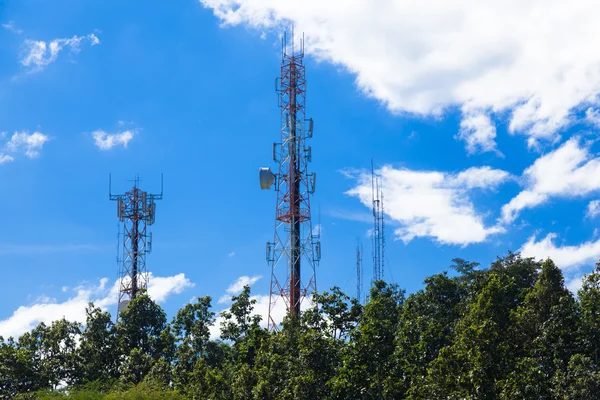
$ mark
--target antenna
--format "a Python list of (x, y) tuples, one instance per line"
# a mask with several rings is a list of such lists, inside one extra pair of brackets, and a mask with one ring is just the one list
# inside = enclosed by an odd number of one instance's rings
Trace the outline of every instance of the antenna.
[(148, 282), (148, 274), (146, 270), (146, 255), (151, 252), (152, 242), (152, 236), (147, 227), (153, 224), (155, 219), (155, 201), (163, 198), (163, 177), (161, 173), (161, 194), (151, 194), (139, 189), (139, 174), (132, 181), (133, 185), (132, 189), (122, 194), (113, 194), (111, 177), (109, 173), (109, 199), (117, 202), (117, 213), (119, 220), (119, 232), (122, 226), (122, 235), (118, 234), (119, 241), (117, 259), (119, 267), (119, 287), (118, 310), (120, 312), (126, 309), (130, 301), (136, 297), (142, 290), (147, 290)]
[(380, 272), (381, 278), (379, 279), (384, 279), (385, 252), (385, 229), (384, 206), (384, 200), (383, 189), (380, 184), (380, 213), (381, 239), (381, 263)]
[(362, 257), (363, 249), (362, 244), (357, 238), (356, 255), (356, 278), (357, 284), (356, 291), (357, 289), (356, 296), (357, 299), (362, 305), (363, 301), (362, 295), (363, 287), (363, 278)]
[(373, 268), (372, 283), (377, 280), (382, 280), (383, 278), (385, 242), (384, 233), (383, 195), (379, 177), (376, 177), (374, 170), (373, 158), (371, 160), (372, 202), (373, 228), (371, 237), (372, 239), (372, 248)]
[(297, 317), (300, 313), (302, 301), (311, 301), (311, 296), (316, 290), (316, 277), (315, 270), (320, 260), (321, 250), (320, 241), (320, 232), (313, 232), (310, 201), (316, 186), (316, 175), (307, 171), (312, 158), (312, 151), (306, 142), (313, 136), (313, 123), (311, 119), (306, 118), (306, 81), (303, 60), (304, 38), (301, 45), (302, 53), (295, 54), (294, 29), (292, 25), (291, 34), (291, 54), (288, 54), (287, 33), (282, 34), (282, 54), (279, 80), (275, 80), (280, 110), (280, 141), (273, 148), (273, 157), (278, 166), (278, 170), (275, 174), (268, 168), (260, 168), (259, 173), (261, 189), (269, 189), (274, 186), (277, 196), (275, 219), (274, 240), (266, 245), (266, 257), (271, 269), (271, 281), (268, 324), (268, 330), (277, 330), (278, 326), (275, 320), (276, 306), (279, 301), (284, 301), (288, 313)]

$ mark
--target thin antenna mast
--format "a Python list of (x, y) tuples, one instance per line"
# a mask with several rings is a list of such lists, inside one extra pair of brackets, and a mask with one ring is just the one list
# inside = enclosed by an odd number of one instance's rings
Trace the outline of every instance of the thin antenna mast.
[(356, 297), (360, 304), (363, 302), (362, 296), (363, 288), (363, 277), (362, 258), (362, 254), (363, 250), (362, 247), (362, 243), (358, 242), (356, 248), (356, 269), (357, 289), (356, 287), (357, 292)]
[(382, 190), (379, 177), (375, 177), (373, 161), (371, 158), (372, 199), (373, 230), (372, 233), (372, 246), (373, 268), (372, 283), (377, 280), (382, 280), (383, 276), (385, 251), (385, 244), (384, 231), (385, 225), (384, 221), (383, 200), (383, 190)]

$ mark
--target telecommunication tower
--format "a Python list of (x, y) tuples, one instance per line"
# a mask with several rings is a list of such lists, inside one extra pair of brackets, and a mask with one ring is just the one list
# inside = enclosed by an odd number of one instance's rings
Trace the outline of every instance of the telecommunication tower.
[(385, 227), (384, 216), (383, 193), (379, 179), (375, 175), (373, 165), (373, 160), (371, 160), (372, 174), (372, 210), (374, 225), (373, 224), (372, 241), (373, 273), (373, 281), (378, 280), (382, 280), (384, 275), (385, 243)]
[(362, 244), (358, 243), (356, 247), (356, 273), (357, 289), (356, 287), (357, 292), (356, 297), (359, 302), (362, 303), (363, 279), (362, 255), (363, 250), (362, 248)]
[(267, 243), (266, 257), (271, 269), (271, 280), (268, 325), (269, 331), (278, 329), (274, 314), (279, 300), (283, 301), (288, 312), (296, 316), (300, 314), (301, 304), (305, 299), (310, 302), (311, 296), (316, 290), (316, 275), (315, 270), (321, 257), (320, 232), (313, 232), (311, 217), (310, 199), (315, 190), (316, 174), (308, 172), (308, 165), (311, 161), (311, 148), (306, 142), (313, 136), (313, 119), (306, 119), (306, 89), (305, 68), (303, 64), (304, 50), (304, 40), (302, 39), (298, 54), (294, 48), (294, 36), (292, 31), (291, 45), (287, 43), (285, 33), (282, 42), (282, 53), (280, 76), (275, 82), (280, 111), (280, 143), (273, 143), (273, 161), (278, 164), (278, 170), (275, 174), (268, 168), (260, 168), (259, 173), (261, 189), (270, 189), (273, 185), (277, 195), (275, 219), (274, 240)]
[(119, 288), (118, 309), (119, 313), (127, 308), (128, 304), (142, 290), (146, 290), (148, 285), (148, 275), (146, 269), (146, 255), (152, 251), (152, 234), (147, 228), (155, 223), (156, 209), (156, 200), (161, 200), (163, 195), (163, 180), (161, 174), (161, 194), (150, 194), (139, 188), (139, 175), (134, 179), (132, 189), (123, 194), (112, 194), (111, 181), (109, 175), (109, 199), (117, 202), (117, 213), (119, 221), (119, 241), (117, 259), (119, 267)]

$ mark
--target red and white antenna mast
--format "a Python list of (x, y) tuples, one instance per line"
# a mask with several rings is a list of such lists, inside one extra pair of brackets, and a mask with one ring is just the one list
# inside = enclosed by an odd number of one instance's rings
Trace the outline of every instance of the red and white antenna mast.
[(280, 131), (280, 143), (273, 143), (273, 159), (278, 165), (278, 172), (273, 174), (269, 168), (260, 168), (260, 183), (262, 189), (269, 189), (274, 185), (277, 196), (274, 241), (267, 243), (266, 257), (271, 269), (271, 281), (268, 326), (269, 331), (278, 328), (275, 318), (278, 301), (283, 301), (288, 313), (298, 316), (304, 300), (310, 301), (312, 295), (316, 290), (316, 267), (320, 259), (320, 226), (314, 233), (311, 219), (310, 196), (315, 192), (316, 174), (308, 172), (308, 165), (311, 161), (311, 148), (307, 143), (313, 133), (313, 119), (307, 119), (305, 114), (306, 82), (303, 62), (304, 50), (304, 40), (302, 39), (299, 53), (294, 52), (294, 39), (292, 30), (291, 44), (289, 49), (285, 34), (282, 41), (282, 58), (280, 76), (276, 81), (276, 89), (279, 101), (281, 126)]

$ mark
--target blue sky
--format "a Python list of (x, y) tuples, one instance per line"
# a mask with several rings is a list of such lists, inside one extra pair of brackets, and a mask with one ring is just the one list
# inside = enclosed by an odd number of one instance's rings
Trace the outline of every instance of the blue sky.
[[(540, 258), (555, 257), (572, 289), (600, 256), (597, 230), (600, 182), (597, 134), (600, 118), (596, 106), (600, 83), (600, 57), (589, 49), (597, 27), (584, 6), (561, 10), (559, 4), (540, 10), (538, 1), (516, 2), (501, 7), (466, 1), (448, 10), (432, 1), (403, 3), (405, 8), (384, 2), (351, 1), (343, 14), (330, 2), (219, 0), (126, 4), (116, 1), (64, 1), (60, 3), (27, 0), (0, 2), (0, 180), (2, 220), (0, 235), (1, 294), (0, 335), (18, 334), (38, 321), (61, 317), (80, 319), (87, 300), (94, 300), (114, 313), (117, 235), (116, 203), (108, 201), (108, 174), (112, 173), (115, 192), (129, 190), (129, 180), (139, 173), (145, 190), (160, 191), (160, 174), (164, 172), (164, 198), (157, 207), (153, 252), (146, 261), (153, 276), (151, 291), (171, 315), (194, 296), (212, 295), (216, 312), (228, 307), (217, 300), (240, 289), (236, 283), (251, 282), (261, 302), (268, 293), (270, 269), (264, 258), (265, 242), (273, 239), (275, 193), (259, 190), (257, 168), (270, 165), (271, 143), (278, 140), (279, 115), (273, 81), (279, 72), (280, 33), (293, 22), (307, 36), (307, 114), (315, 120), (312, 170), (318, 173), (318, 188), (313, 200), (313, 218), (322, 224), (323, 259), (316, 273), (320, 291), (337, 284), (352, 295), (355, 291), (354, 257), (357, 238), (363, 242), (365, 281), (370, 280), (370, 219), (368, 183), (364, 178), (373, 157), (385, 191), (387, 232), (386, 278), (411, 292), (420, 289), (424, 277), (446, 270), (455, 256), (486, 265), (509, 250)], [(577, 26), (566, 34), (548, 27), (542, 34), (528, 23), (533, 17), (538, 26)]]

